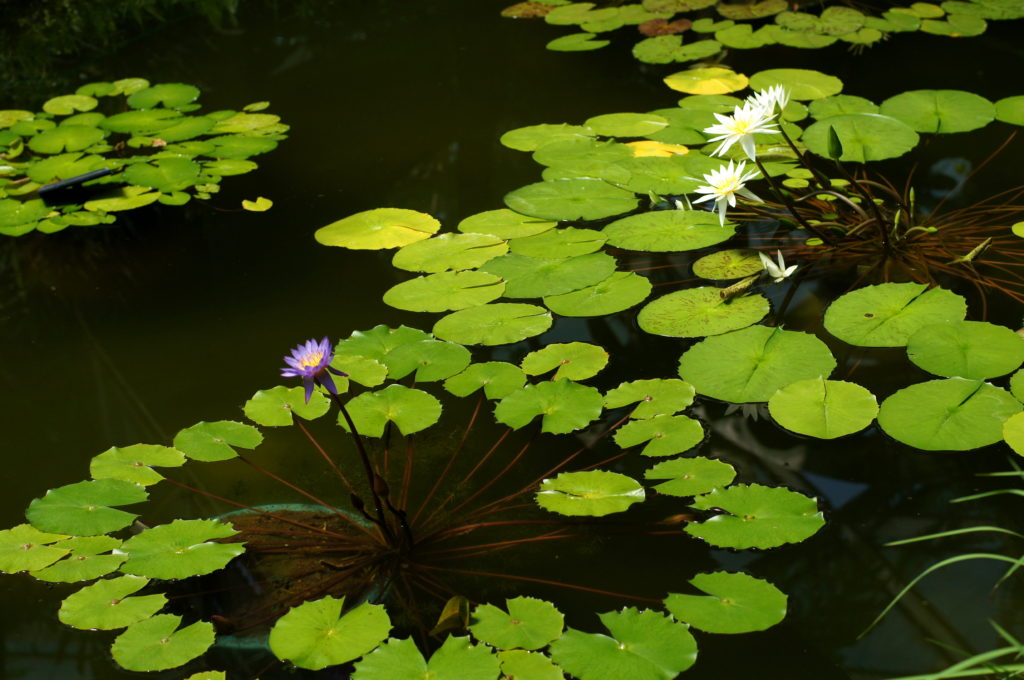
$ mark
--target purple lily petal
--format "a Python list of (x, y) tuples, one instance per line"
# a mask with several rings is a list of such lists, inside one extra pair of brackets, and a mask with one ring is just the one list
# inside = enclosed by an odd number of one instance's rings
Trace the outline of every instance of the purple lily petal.
[(312, 377), (304, 377), (303, 379), (305, 390), (305, 402), (308, 404), (311, 398), (313, 392), (314, 386), (314, 382)]
[(316, 380), (332, 394), (337, 396), (338, 392), (333, 379), (328, 372), (323, 372), (315, 378)]

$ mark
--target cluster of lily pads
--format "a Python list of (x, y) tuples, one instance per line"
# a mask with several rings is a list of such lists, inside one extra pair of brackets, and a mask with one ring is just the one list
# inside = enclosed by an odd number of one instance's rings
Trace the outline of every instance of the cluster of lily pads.
[[(268, 102), (251, 103), (240, 110), (199, 111), (199, 88), (181, 83), (151, 84), (143, 78), (128, 78), (116, 81), (88, 83), (72, 93), (51, 98), (42, 105), (42, 111), (0, 110), (0, 234), (16, 236), (36, 230), (47, 234), (71, 227), (114, 223), (117, 213), (153, 204), (182, 205), (193, 199), (208, 199), (219, 190), (223, 177), (248, 173), (258, 166), (251, 158), (275, 148), (288, 129), (276, 115), (264, 112)], [(92, 177), (78, 186), (46, 193), (50, 185), (84, 176)], [(262, 199), (247, 207), (257, 210), (267, 210), (270, 201)]]
[[(878, 14), (848, 6), (827, 6), (816, 14), (796, 9), (784, 0), (763, 0), (747, 3), (734, 3), (715, 0), (650, 0), (599, 7), (594, 2), (572, 2), (568, 0), (527, 0), (505, 8), (501, 15), (514, 18), (543, 18), (548, 24), (579, 27), (580, 31), (549, 41), (547, 48), (556, 51), (586, 51), (598, 49), (609, 44), (606, 34), (627, 26), (636, 26), (641, 34), (648, 36), (635, 44), (632, 55), (639, 61), (656, 64), (691, 62), (711, 58), (726, 49), (754, 49), (774, 44), (805, 49), (823, 48), (839, 42), (858, 47), (871, 45), (897, 33), (918, 31), (953, 37), (977, 36), (985, 32), (988, 20), (1024, 18), (1024, 4), (1018, 0), (948, 0), (942, 3), (917, 2), (905, 7), (893, 7)], [(683, 39), (688, 31), (694, 33), (695, 39)]]

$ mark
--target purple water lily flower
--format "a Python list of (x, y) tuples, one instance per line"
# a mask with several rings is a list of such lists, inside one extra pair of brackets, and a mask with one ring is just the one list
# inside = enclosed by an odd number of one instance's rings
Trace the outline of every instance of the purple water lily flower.
[(281, 375), (285, 377), (302, 377), (305, 388), (305, 398), (307, 404), (310, 400), (315, 383), (323, 386), (332, 394), (337, 394), (337, 388), (330, 373), (343, 377), (348, 374), (335, 369), (329, 365), (334, 356), (329, 339), (325, 337), (318, 343), (312, 339), (308, 340), (305, 344), (296, 346), (291, 352), (291, 356), (285, 356), (284, 360), (288, 367), (283, 368)]

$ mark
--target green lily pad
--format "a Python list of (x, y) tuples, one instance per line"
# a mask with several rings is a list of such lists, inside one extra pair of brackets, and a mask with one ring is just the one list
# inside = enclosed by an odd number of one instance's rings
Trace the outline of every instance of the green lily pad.
[(829, 130), (834, 130), (842, 143), (843, 151), (840, 161), (863, 162), (882, 160), (901, 156), (917, 146), (920, 138), (914, 130), (901, 121), (885, 115), (865, 113), (841, 114), (817, 121), (806, 129), (802, 138), (809, 150), (825, 158), (830, 158), (828, 146)]
[(62, 125), (39, 133), (31, 138), (28, 142), (29, 149), (38, 153), (51, 154), (80, 151), (99, 143), (104, 137), (103, 131), (95, 127), (79, 125)]
[(716, 509), (722, 512), (702, 522), (689, 522), (683, 531), (716, 547), (739, 549), (757, 548), (766, 549), (805, 540), (818, 531), (826, 523), (814, 499), (782, 487), (773, 487), (752, 484), (730, 486), (696, 497), (691, 505), (700, 510)]
[(587, 343), (572, 342), (551, 344), (539, 350), (531, 352), (524, 357), (520, 365), (525, 375), (536, 376), (555, 371), (551, 379), (556, 380), (563, 378), (578, 381), (593, 377), (607, 365), (609, 354), (601, 347)]
[(51, 209), (43, 203), (42, 199), (33, 199), (23, 202), (12, 199), (0, 200), (0, 227), (12, 227), (36, 221), (45, 217), (50, 213)]
[(43, 497), (32, 501), (26, 511), (26, 518), (36, 528), (45, 532), (84, 536), (103, 534), (123, 528), (132, 523), (138, 515), (115, 509), (120, 506), (142, 502), (148, 499), (148, 492), (141, 485), (117, 479), (101, 479), (75, 483), (49, 490)]
[(218, 176), (233, 176), (247, 173), (257, 168), (259, 166), (254, 162), (242, 159), (230, 159), (226, 158), (212, 161), (207, 161), (203, 163), (203, 171), (210, 174)]
[(863, 13), (851, 7), (832, 6), (824, 9), (820, 15), (818, 27), (821, 32), (831, 35), (841, 36), (859, 31), (864, 25), (866, 17)]
[(718, 95), (731, 93), (746, 88), (749, 82), (745, 75), (735, 73), (731, 69), (720, 67), (709, 67), (682, 71), (665, 77), (664, 82), (669, 88), (689, 94), (697, 94)]
[(698, 249), (720, 243), (733, 237), (736, 225), (728, 220), (723, 226), (716, 214), (700, 210), (661, 210), (630, 216), (611, 223), (604, 228), (603, 233), (608, 239), (608, 245), (629, 250), (652, 252), (673, 252)]
[[(556, 141), (569, 139), (592, 138), (596, 133), (584, 126), (564, 124), (541, 124), (514, 129), (503, 134), (499, 140), (502, 145), (515, 150), (524, 151), (533, 151), (546, 144)], [(460, 231), (466, 231), (460, 227)]]
[(810, 115), (817, 120), (821, 120), (835, 116), (846, 114), (859, 114), (863, 113), (874, 114), (879, 112), (879, 107), (869, 100), (858, 96), (839, 94), (812, 101), (808, 107)]
[(615, 259), (611, 256), (602, 252), (561, 259), (534, 258), (513, 254), (508, 254), (491, 260), (481, 267), (480, 271), (500, 277), (505, 281), (504, 297), (509, 298), (536, 298), (563, 294), (594, 285), (608, 278), (615, 270)]
[[(545, 145), (534, 152), (533, 158), (537, 163), (558, 170), (561, 178), (568, 177), (599, 178), (611, 180), (620, 179), (614, 174), (616, 162), (632, 157), (632, 147), (613, 141), (600, 141), (592, 139), (576, 139), (553, 142)], [(545, 174), (545, 179), (555, 179)]]
[(588, 229), (579, 229), (571, 228), (556, 228), (534, 236), (513, 239), (508, 242), (508, 249), (515, 254), (529, 257), (557, 259), (573, 257), (594, 252), (601, 249), (606, 240), (605, 236), (599, 231)]
[(922, 32), (953, 37), (965, 37), (981, 35), (987, 30), (988, 26), (986, 21), (980, 17), (957, 14), (951, 14), (944, 20), (925, 19), (921, 23), (920, 29)]
[(374, 250), (400, 247), (428, 238), (440, 229), (440, 223), (428, 214), (405, 209), (391, 208), (380, 208), (372, 210), (364, 211), (334, 222), (317, 230), (314, 235), (317, 241), (323, 245), (344, 247), (351, 249), (369, 249)]
[(106, 161), (99, 155), (84, 155), (80, 152), (67, 154), (60, 154), (34, 162), (26, 170), (27, 176), (35, 182), (46, 183), (56, 179), (66, 179), (86, 173), (104, 166)]
[(697, 420), (681, 415), (659, 415), (649, 419), (631, 421), (619, 429), (613, 437), (618, 446), (625, 449), (646, 442), (648, 443), (641, 452), (642, 455), (654, 457), (672, 455), (692, 449), (704, 440), (705, 434), (701, 423)]
[(498, 209), (475, 214), (462, 220), (457, 227), (460, 232), (488, 234), (503, 239), (522, 238), (542, 233), (551, 229), (557, 225), (556, 221), (545, 220), (521, 214), (509, 209)]
[(0, 110), (0, 129), (8, 128), (23, 120), (29, 120), (33, 119), (34, 115), (31, 111), (19, 110)]
[(492, 303), (453, 312), (439, 320), (433, 328), (433, 332), (438, 338), (465, 345), (481, 344), (486, 345), (497, 345), (513, 343), (543, 333), (551, 326), (552, 320), (550, 313), (538, 306), (518, 303)]
[(668, 126), (669, 121), (658, 115), (649, 113), (614, 113), (592, 117), (586, 120), (584, 126), (589, 128), (599, 135), (613, 137), (643, 137), (658, 131)]
[(237, 113), (229, 117), (217, 121), (213, 129), (214, 133), (266, 134), (270, 130), (279, 129), (280, 116), (264, 113)]
[(563, 616), (553, 604), (539, 599), (528, 597), (517, 597), (506, 600), (507, 612), (489, 604), (478, 605), (473, 611), (471, 624), (469, 628), (475, 638), (501, 650), (521, 649), (526, 650), (536, 650), (545, 647), (561, 635), (564, 623)]
[(0, 531), (0, 571), (10, 574), (22, 571), (33, 571), (45, 568), (70, 553), (70, 547), (53, 544), (68, 538), (67, 535), (42, 532), (26, 523)]
[(91, 96), (80, 94), (72, 94), (70, 95), (64, 95), (52, 98), (45, 102), (42, 108), (47, 113), (58, 115), (69, 115), (77, 111), (83, 112), (93, 110), (98, 104), (98, 100)]
[(415, 272), (437, 273), (449, 270), (462, 270), (476, 268), (491, 259), (506, 253), (510, 247), (501, 238), (487, 234), (458, 234), (446, 233), (412, 243), (403, 247), (397, 251), (392, 259), (392, 265), (397, 268)]
[[(695, 167), (702, 163), (699, 159), (701, 155), (695, 152), (682, 155), (630, 157), (616, 162), (600, 173), (603, 178), (614, 183), (622, 188), (638, 193), (675, 194), (691, 193), (702, 184), (695, 177)], [(704, 144), (703, 138), (696, 143)]]
[(118, 133), (137, 135), (152, 135), (177, 123), (181, 117), (181, 112), (165, 109), (145, 110), (127, 111), (106, 117), (100, 124), (101, 128)]
[(182, 617), (169, 614), (160, 614), (133, 624), (116, 638), (111, 647), (113, 658), (121, 667), (131, 671), (156, 671), (178, 667), (203, 654), (213, 644), (215, 637), (213, 625), (205, 621), (199, 621), (180, 629)]
[(355, 672), (352, 676), (353, 680), (431, 680), (495, 680), (499, 672), (499, 661), (487, 645), (472, 645), (467, 637), (449, 636), (438, 650), (434, 652), (429, 661), (425, 660), (412, 639), (391, 639), (355, 664)]
[(183, 453), (173, 448), (157, 445), (138, 444), (126, 447), (113, 447), (93, 458), (90, 464), (90, 474), (95, 479), (109, 478), (118, 479), (146, 486), (155, 484), (165, 478), (151, 467), (178, 467), (186, 463)]
[(519, 650), (510, 650), (497, 653), (501, 664), (501, 672), (507, 677), (522, 680), (564, 680), (564, 673), (542, 653)]
[(470, 364), (471, 358), (470, 353), (463, 345), (431, 339), (399, 345), (387, 354), (388, 375), (395, 381), (415, 372), (415, 379), (418, 383), (442, 380), (461, 372)]
[(574, 52), (581, 51), (589, 51), (601, 48), (609, 44), (609, 40), (594, 40), (596, 34), (587, 32), (581, 32), (567, 35), (549, 41), (546, 45), (546, 49), (554, 51)]
[(738, 20), (751, 20), (773, 15), (788, 9), (788, 3), (783, 0), (760, 0), (760, 1), (748, 4), (735, 4), (719, 3), (717, 7), (718, 13), (727, 19)]
[[(442, 409), (440, 402), (433, 396), (421, 390), (413, 389), (397, 384), (392, 384), (382, 390), (374, 392), (365, 392), (349, 401), (346, 407), (360, 434), (371, 437), (382, 437), (388, 422), (394, 422), (402, 435), (408, 435), (422, 430), (436, 423), (440, 417)], [(348, 431), (347, 421), (339, 414), (339, 424)]]
[(195, 86), (179, 83), (168, 83), (155, 85), (135, 91), (127, 98), (127, 102), (130, 107), (137, 109), (150, 109), (161, 105), (166, 108), (177, 108), (191, 103), (199, 97), (200, 91)]
[(277, 141), (271, 138), (235, 134), (237, 135), (224, 135), (212, 138), (211, 142), (216, 146), (211, 155), (221, 158), (243, 159), (271, 151), (277, 146)]
[(128, 597), (147, 585), (151, 579), (131, 575), (127, 575), (112, 579), (101, 580), (93, 584), (82, 588), (69, 596), (62, 602), (58, 615), (61, 622), (74, 628), (86, 630), (112, 630), (126, 627), (151, 617), (167, 604), (167, 597), (161, 593), (143, 596)]
[(764, 267), (756, 250), (744, 249), (728, 249), (715, 252), (700, 258), (693, 263), (693, 273), (702, 278), (713, 280), (726, 280), (742, 278), (762, 271)]
[(459, 397), (465, 397), (482, 388), (487, 399), (500, 399), (506, 396), (525, 385), (526, 377), (522, 370), (516, 365), (504, 362), (494, 362), (474, 363), (460, 373), (445, 380), (444, 386), (447, 391)]
[(605, 393), (604, 402), (605, 408), (617, 408), (635, 403), (637, 404), (630, 414), (631, 419), (646, 419), (661, 415), (669, 415), (677, 413), (693, 403), (695, 392), (694, 388), (686, 382), (675, 379), (648, 379), (625, 382)]
[(841, 79), (814, 70), (802, 69), (769, 69), (754, 74), (750, 79), (751, 90), (762, 91), (776, 85), (781, 85), (789, 90), (791, 98), (800, 101), (819, 99), (837, 94), (844, 88)]
[(666, 609), (678, 620), (706, 632), (723, 634), (734, 634), (765, 630), (784, 620), (787, 608), (787, 596), (772, 584), (744, 573), (720, 572), (698, 574), (688, 582), (706, 595), (694, 595), (670, 593), (665, 600)]
[(661, 494), (680, 497), (690, 497), (710, 492), (715, 489), (727, 486), (735, 479), (736, 471), (732, 466), (722, 461), (702, 457), (680, 458), (663, 461), (645, 471), (645, 478), (651, 480), (667, 480), (652, 487)]
[(109, 536), (72, 537), (62, 542), (59, 547), (70, 549), (70, 553), (64, 558), (42, 569), (32, 572), (32, 576), (40, 581), (69, 583), (95, 579), (117, 570), (127, 558), (124, 554), (104, 554), (120, 546), (121, 540)]
[(389, 306), (409, 311), (424, 312), (439, 312), (456, 310), (485, 304), (502, 296), (507, 286), (499, 276), (479, 271), (445, 271), (413, 279), (397, 284), (384, 293), (383, 300)]
[(643, 501), (645, 496), (642, 486), (632, 478), (625, 475), (603, 470), (592, 470), (579, 472), (564, 472), (553, 478), (543, 480), (536, 495), (537, 503), (546, 510), (568, 516), (603, 516), (624, 511), (634, 504)]
[(126, 540), (119, 550), (129, 558), (121, 568), (123, 573), (162, 579), (178, 579), (205, 574), (221, 569), (231, 560), (245, 551), (243, 543), (216, 543), (211, 540), (233, 536), (238, 533), (228, 524), (213, 520), (178, 520), (146, 530)]
[(390, 365), (389, 355), (394, 350), (403, 345), (410, 344), (432, 339), (430, 334), (420, 330), (403, 326), (392, 328), (381, 324), (368, 331), (355, 331), (349, 337), (337, 343), (335, 350), (336, 356), (355, 356), (378, 361), (386, 366)]
[(909, 283), (885, 283), (855, 290), (836, 299), (825, 312), (824, 327), (834, 336), (853, 345), (872, 347), (896, 347), (906, 345), (910, 337), (924, 326), (962, 321), (966, 313), (966, 301), (962, 297), (942, 288), (928, 288), (925, 284)]
[(317, 391), (313, 391), (309, 404), (305, 400), (305, 392), (303, 387), (288, 388), (283, 386), (279, 386), (266, 390), (260, 390), (242, 406), (246, 417), (260, 425), (269, 426), (285, 426), (293, 424), (293, 414), (308, 421), (323, 416), (330, 408), (329, 400)]
[(363, 603), (342, 614), (345, 597), (338, 599), (328, 596), (317, 600), (305, 602), (291, 609), (275, 623), (270, 632), (269, 645), (274, 654), (280, 659), (289, 661), (297, 667), (313, 670), (318, 670), (352, 661), (375, 649), (388, 635), (391, 629), (391, 622), (383, 606)]
[(616, 271), (609, 277), (594, 285), (561, 295), (545, 296), (542, 301), (552, 311), (562, 316), (573, 317), (583, 317), (604, 316), (628, 309), (646, 299), (651, 291), (652, 285), (646, 277), (633, 273)]
[(551, 645), (550, 656), (563, 670), (582, 680), (669, 680), (693, 665), (697, 655), (697, 645), (685, 624), (679, 623), (664, 614), (649, 610), (640, 611), (634, 608), (625, 608), (620, 611), (601, 614), (599, 618), (612, 635), (584, 633), (571, 628)]
[(896, 440), (919, 449), (934, 451), (964, 451), (995, 443), (1003, 439), (1002, 428), (1004, 421), (1022, 410), (1022, 405), (1007, 391), (979, 380), (951, 378), (920, 383), (896, 391), (882, 403), (878, 417), (879, 426)]
[(995, 119), (1015, 125), (1024, 125), (1024, 95), (1018, 95), (1001, 99), (995, 102)]
[(733, 403), (766, 402), (777, 390), (795, 381), (829, 375), (837, 364), (826, 344), (811, 334), (761, 326), (752, 326), (741, 330), (710, 337), (698, 343), (685, 352), (680, 359), (679, 376), (694, 386), (699, 394)]
[(528, 385), (509, 394), (498, 403), (494, 412), (496, 420), (515, 429), (521, 429), (539, 415), (542, 419), (542, 432), (563, 434), (584, 428), (598, 418), (602, 410), (603, 400), (599, 391), (592, 387), (579, 384), (564, 378), (557, 380)]
[(368, 387), (372, 387), (382, 384), (386, 379), (388, 372), (388, 367), (380, 361), (355, 354), (348, 355), (340, 354), (330, 363), (333, 368), (347, 374), (347, 379), (335, 375), (333, 379), (341, 392), (342, 388), (338, 383), (344, 380), (349, 380)]
[(193, 139), (210, 131), (214, 125), (214, 120), (204, 116), (192, 116), (175, 120), (170, 126), (162, 128), (158, 133), (159, 139), (169, 143), (181, 142)]
[(1019, 401), (1024, 402), (1024, 369), (1021, 369), (1012, 375), (1009, 382), (1010, 391)]
[(147, 163), (136, 163), (127, 168), (124, 175), (126, 180), (135, 185), (153, 188), (163, 192), (179, 191), (195, 185), (199, 181), (200, 165), (194, 161), (184, 158), (164, 158), (157, 160), (155, 165)]
[(162, 195), (156, 191), (149, 191), (146, 187), (136, 186), (126, 186), (111, 195), (107, 194), (105, 198), (100, 198), (84, 202), (84, 206), (86, 210), (98, 212), (116, 212), (140, 208), (155, 202)]
[(239, 447), (247, 449), (254, 449), (264, 440), (258, 429), (249, 425), (232, 421), (216, 421), (214, 422), (201, 422), (178, 432), (173, 441), (173, 446), (191, 459), (206, 462), (220, 461), (235, 458), (237, 454), (233, 447)]
[(1008, 418), (1003, 424), (1003, 438), (1013, 451), (1019, 455), (1024, 456), (1024, 413), (1018, 413)]
[(952, 133), (969, 131), (983, 127), (995, 118), (995, 107), (990, 101), (976, 94), (959, 90), (915, 90), (901, 93), (883, 101), (880, 107), (881, 114), (895, 118), (905, 123), (918, 132), (937, 133)]
[(651, 334), (672, 337), (700, 337), (719, 334), (744, 328), (758, 322), (767, 314), (770, 308), (768, 300), (759, 294), (741, 296), (730, 300), (723, 299), (717, 287), (696, 287), (674, 292), (656, 299), (644, 306), (638, 314), (637, 323), (642, 330)]
[(634, 44), (632, 51), (634, 58), (644, 63), (655, 64), (665, 64), (675, 62), (679, 51), (682, 47), (682, 35), (660, 35), (647, 38)]
[(878, 412), (878, 406), (875, 397), (866, 389), (854, 383), (828, 380), (820, 377), (794, 382), (782, 388), (769, 398), (768, 404), (771, 415), (781, 426), (796, 433), (824, 439), (831, 439), (858, 432), (871, 424)]
[(913, 363), (931, 373), (945, 377), (959, 377), (971, 379), (985, 379), (1008, 374), (1018, 369), (1024, 361), (1024, 338), (1008, 328), (985, 322), (959, 321), (925, 326), (909, 337), (907, 344), (907, 355)]
[(633, 192), (618, 188), (601, 180), (589, 179), (567, 179), (556, 181), (548, 181), (531, 184), (507, 193), (504, 199), (507, 206), (517, 212), (539, 218), (553, 220), (594, 220), (618, 215), (635, 209), (639, 203)]

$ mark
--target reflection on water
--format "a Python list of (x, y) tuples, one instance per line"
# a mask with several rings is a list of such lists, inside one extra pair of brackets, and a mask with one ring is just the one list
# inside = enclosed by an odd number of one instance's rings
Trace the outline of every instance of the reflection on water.
[[(0, 507), (4, 527), (18, 523), (27, 502), (51, 487), (83, 479), (89, 458), (112, 445), (167, 443), (171, 434), (198, 421), (240, 417), (240, 406), (256, 389), (276, 384), (279, 356), (299, 339), (386, 324), (428, 325), (425, 317), (403, 314), (380, 304), (381, 293), (400, 279), (385, 255), (321, 248), (311, 240), (314, 229), (347, 214), (378, 206), (407, 207), (437, 215), (448, 228), (467, 214), (499, 206), (503, 193), (537, 178), (530, 159), (496, 144), (502, 131), (538, 122), (578, 122), (598, 113), (670, 107), (676, 98), (659, 83), (666, 69), (636, 65), (621, 45), (581, 56), (546, 52), (542, 45), (560, 32), (541, 23), (500, 20), (501, 3), (444, 1), (410, 4), (393, 0), (372, 3), (340, 2), (294, 12), (271, 3), (242, 4), (235, 29), (222, 32), (201, 17), (147, 22), (148, 36), (46, 76), (67, 83), (141, 75), (155, 82), (193, 82), (203, 90), (203, 106), (221, 108), (266, 98), (293, 128), (291, 136), (251, 175), (230, 184), (208, 205), (153, 209), (110, 228), (8, 240), (1, 244), (3, 351), (0, 383), (9, 395), (0, 414), (7, 467)], [(988, 649), (995, 640), (988, 617), (1018, 631), (1024, 622), (1013, 605), (1014, 583), (989, 596), (999, 568), (970, 562), (932, 575), (869, 636), (856, 637), (899, 588), (926, 566), (959, 550), (1009, 551), (1002, 539), (965, 538), (886, 549), (886, 541), (974, 524), (1009, 524), (1015, 510), (1008, 502), (950, 505), (950, 499), (999, 485), (974, 475), (1007, 466), (999, 450), (947, 455), (910, 451), (871, 432), (828, 443), (800, 439), (738, 413), (724, 418), (721, 405), (705, 405), (698, 415), (712, 425), (707, 454), (734, 463), (744, 481), (781, 484), (824, 499), (829, 524), (807, 542), (761, 553), (652, 547), (632, 551), (597, 542), (586, 560), (596, 583), (641, 579), (654, 590), (720, 564), (771, 580), (790, 595), (790, 614), (782, 625), (767, 632), (733, 637), (700, 636), (701, 658), (687, 677), (878, 678), (936, 667), (957, 658), (925, 638), (967, 650)], [(971, 41), (901, 34), (855, 58), (840, 47), (813, 54), (778, 48), (730, 56), (738, 70), (756, 70), (764, 63), (841, 71), (849, 92), (878, 99), (911, 87), (966, 88), (995, 99), (1018, 92), (983, 63), (1024, 63), (1015, 39), (1021, 22), (994, 22), (989, 36)], [(53, 613), (72, 586), (51, 586), (20, 577), (4, 579), (1, 674), (5, 678), (124, 678), (109, 659), (110, 634), (86, 634), (61, 627)], [(609, 369), (607, 381), (674, 375), (682, 343), (641, 334), (629, 320), (560, 319), (544, 341), (585, 340), (642, 357)], [(958, 168), (941, 162), (997, 147), (1000, 133), (986, 129), (964, 144), (953, 135), (920, 150), (920, 166), (935, 169), (937, 190), (948, 191)], [(622, 604), (526, 587), (523, 591), (557, 599), (579, 626), (594, 628), (593, 614)], [(993, 193), (1019, 144), (992, 165), (978, 186), (966, 185), (954, 200), (963, 203)], [(882, 396), (892, 389), (886, 367), (868, 356), (856, 370)], [(812, 326), (822, 307), (812, 293), (792, 301), (793, 317)], [(2, 108), (33, 107), (56, 91), (39, 83), (28, 102), (6, 95)], [(237, 210), (241, 198), (273, 198), (275, 207), (262, 215)], [(1016, 309), (995, 310), (992, 321), (1016, 325)], [(170, 497), (146, 510), (158, 516), (177, 500)], [(523, 352), (499, 347), (495, 359), (518, 358)], [(555, 552), (553, 562), (574, 565), (572, 554)], [(908, 167), (896, 162), (884, 168), (896, 176)], [(316, 475), (296, 463), (295, 475)]]

